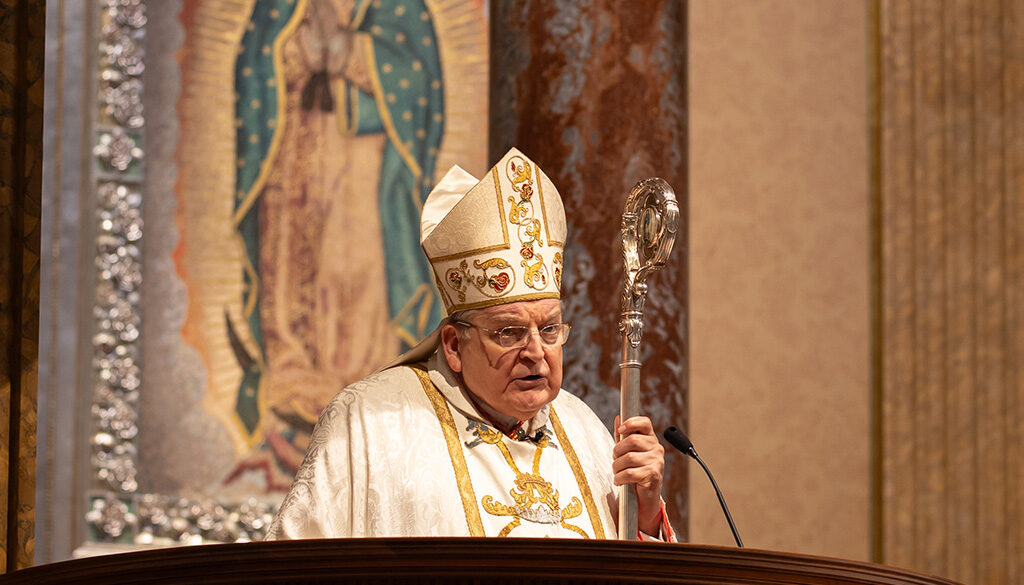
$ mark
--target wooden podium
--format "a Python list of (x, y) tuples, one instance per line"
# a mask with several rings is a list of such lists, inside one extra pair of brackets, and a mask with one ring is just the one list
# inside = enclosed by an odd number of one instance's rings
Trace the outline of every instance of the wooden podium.
[(956, 585), (952, 581), (890, 567), (861, 562), (759, 550), (693, 545), (637, 542), (528, 539), (435, 538), (382, 538), (376, 539), (315, 540), (181, 547), (119, 554), (68, 561), (26, 569), (0, 576), (0, 585), (26, 584), (89, 583), (98, 585), (215, 584), (480, 584), (665, 584), (806, 585), (873, 584)]

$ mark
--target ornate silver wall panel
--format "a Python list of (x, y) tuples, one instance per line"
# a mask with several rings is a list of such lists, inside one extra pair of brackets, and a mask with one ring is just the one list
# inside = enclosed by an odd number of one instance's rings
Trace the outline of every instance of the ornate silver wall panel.
[(92, 493), (86, 518), (93, 540), (123, 540), (132, 534), (137, 523), (131, 497), (137, 490), (137, 409), (141, 375), (139, 346), (140, 328), (139, 308), (142, 279), (142, 246), (141, 191), (144, 119), (141, 104), (142, 78), (144, 70), (145, 6), (140, 0), (100, 0), (100, 16), (98, 121), (93, 150), (95, 182), (95, 267), (97, 271), (94, 306), (95, 332), (92, 338), (94, 377), (91, 444)]
[(117, 543), (125, 545), (163, 545), (260, 540), (274, 513), (274, 505), (253, 500), (234, 505), (189, 499), (175, 495), (140, 493), (137, 437), (139, 429), (139, 398), (142, 391), (142, 348), (143, 212), (145, 114), (143, 106), (147, 12), (143, 0), (99, 0), (100, 32), (98, 54), (97, 128), (93, 147), (95, 187), (95, 290), (92, 364), (95, 382), (92, 399), (91, 468), (89, 503), (83, 515), (88, 527), (88, 543)]

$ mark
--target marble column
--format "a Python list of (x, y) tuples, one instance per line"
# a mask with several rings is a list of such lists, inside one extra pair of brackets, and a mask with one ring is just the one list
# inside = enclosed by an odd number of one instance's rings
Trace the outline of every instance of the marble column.
[[(617, 329), (622, 268), (619, 228), (625, 198), (638, 179), (660, 175), (673, 186), (680, 203), (682, 227), (670, 263), (653, 277), (646, 310), (647, 322), (643, 343), (642, 404), (659, 434), (668, 425), (686, 426), (688, 374), (687, 259), (686, 1), (671, 0), (637, 0), (626, 3), (613, 0), (491, 0), (490, 160), (497, 160), (510, 146), (516, 146), (540, 165), (556, 184), (564, 201), (569, 228), (563, 289), (565, 314), (575, 327), (565, 350), (565, 388), (582, 396), (609, 424), (617, 413), (621, 339)], [(687, 534), (686, 462), (680, 455), (668, 454), (664, 495), (681, 541)]]

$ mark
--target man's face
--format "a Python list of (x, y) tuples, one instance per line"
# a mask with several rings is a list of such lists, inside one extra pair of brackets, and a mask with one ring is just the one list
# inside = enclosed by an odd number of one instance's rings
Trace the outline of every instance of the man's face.
[(514, 349), (502, 348), (484, 328), (496, 331), (509, 326), (521, 326), (536, 329), (561, 322), (560, 302), (556, 299), (517, 302), (486, 308), (473, 313), (469, 320), (477, 327), (468, 328), (468, 335), (458, 336), (454, 327), (442, 334), (444, 350), (452, 371), (461, 373), (465, 384), (475, 396), (500, 413), (522, 420), (530, 419), (545, 405), (556, 398), (562, 379), (562, 345), (543, 345), (539, 335), (531, 333), (525, 347)]

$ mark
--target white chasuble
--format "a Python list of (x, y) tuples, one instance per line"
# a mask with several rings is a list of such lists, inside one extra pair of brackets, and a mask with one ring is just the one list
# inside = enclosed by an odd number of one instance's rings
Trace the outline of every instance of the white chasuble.
[(582, 401), (562, 389), (554, 401), (525, 424), (514, 440), (501, 433), (475, 409), (442, 359), (433, 356), (426, 370), (405, 366), (388, 369), (345, 388), (329, 404), (319, 419), (305, 458), (266, 539), (425, 536), (488, 536), (582, 538), (616, 538), (617, 489), (612, 484), (613, 439), (598, 418)]

